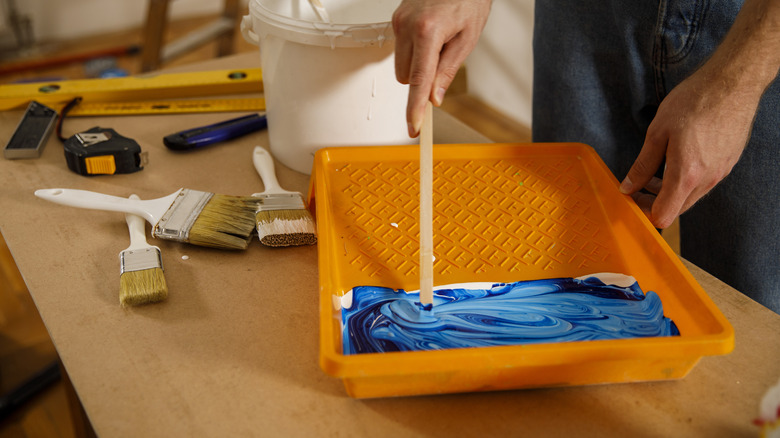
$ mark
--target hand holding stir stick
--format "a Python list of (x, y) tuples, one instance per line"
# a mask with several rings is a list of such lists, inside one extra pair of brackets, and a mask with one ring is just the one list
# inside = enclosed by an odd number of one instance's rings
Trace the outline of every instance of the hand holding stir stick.
[(433, 141), (432, 126), (432, 107), (431, 102), (427, 102), (419, 139), (420, 155), (420, 274), (420, 302), (425, 309), (433, 305), (433, 249), (432, 204), (433, 161), (432, 154)]

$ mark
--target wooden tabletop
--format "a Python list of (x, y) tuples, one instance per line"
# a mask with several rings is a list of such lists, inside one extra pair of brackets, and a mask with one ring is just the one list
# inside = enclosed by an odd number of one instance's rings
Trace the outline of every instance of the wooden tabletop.
[[(35, 189), (61, 187), (91, 190), (125, 197), (134, 193), (145, 199), (169, 194), (182, 187), (235, 195), (255, 193), (264, 188), (250, 161), (254, 145), (269, 146), (266, 132), (189, 153), (173, 153), (162, 146), (163, 135), (231, 118), (238, 114), (201, 114), (191, 115), (76, 118), (66, 119), (62, 132), (68, 135), (97, 126), (108, 127), (137, 140), (150, 159), (144, 171), (127, 175), (82, 177), (67, 170), (60, 143), (53, 136), (40, 159), (0, 160), (0, 227), (96, 433), (101, 436), (496, 436), (757, 436), (758, 429), (753, 423), (761, 396), (780, 376), (780, 317), (686, 261), (686, 266), (732, 324), (736, 332), (734, 352), (726, 356), (704, 357), (685, 379), (672, 381), (369, 400), (349, 399), (340, 381), (325, 374), (318, 366), (318, 280), (316, 247), (268, 249), (254, 241), (245, 252), (229, 252), (164, 241), (153, 241), (161, 248), (170, 295), (164, 303), (127, 309), (118, 307), (119, 254), (130, 242), (122, 214), (77, 209), (52, 204), (32, 196)], [(442, 112), (435, 112), (435, 143), (476, 143), (488, 141)], [(191, 70), (254, 67), (260, 65), (256, 53), (187, 67)], [(277, 174), (282, 187), (307, 192), (308, 177), (277, 163)], [(21, 116), (21, 111), (0, 112), (0, 140), (9, 138)]]

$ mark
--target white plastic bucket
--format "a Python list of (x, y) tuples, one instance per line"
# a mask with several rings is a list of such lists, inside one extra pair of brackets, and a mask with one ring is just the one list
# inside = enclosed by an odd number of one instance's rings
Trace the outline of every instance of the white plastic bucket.
[(308, 0), (252, 0), (249, 5), (250, 15), (244, 16), (241, 25), (242, 33), (248, 42), (259, 45), (271, 151), (278, 160), (289, 167), (303, 173), (311, 173), (314, 153), (322, 147), (341, 146), (409, 144), (405, 114), (408, 87), (396, 82), (394, 66), (394, 41), (390, 19), (400, 0), (321, 0), (330, 18), (329, 24), (320, 20)]

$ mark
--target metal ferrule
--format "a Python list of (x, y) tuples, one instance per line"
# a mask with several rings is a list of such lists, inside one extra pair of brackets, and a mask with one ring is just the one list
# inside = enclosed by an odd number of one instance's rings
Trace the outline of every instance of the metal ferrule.
[(161, 253), (159, 249), (155, 247), (144, 248), (131, 250), (125, 250), (120, 253), (121, 267), (121, 273), (138, 271), (157, 268), (162, 268), (162, 262)]
[(305, 207), (301, 195), (297, 193), (287, 193), (283, 194), (268, 194), (259, 196), (260, 200), (257, 211), (259, 212), (263, 211), (286, 210), (304, 209)]
[(182, 189), (172, 204), (156, 225), (154, 231), (154, 236), (164, 239), (185, 242), (189, 241), (189, 232), (198, 217), (203, 209), (208, 203), (213, 195), (213, 193), (199, 191), (187, 189)]

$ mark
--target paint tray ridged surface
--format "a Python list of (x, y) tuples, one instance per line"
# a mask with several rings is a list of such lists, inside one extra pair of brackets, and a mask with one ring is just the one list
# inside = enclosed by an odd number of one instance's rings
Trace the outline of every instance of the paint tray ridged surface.
[(470, 282), (512, 282), (614, 272), (635, 277), (643, 291), (654, 291), (660, 296), (666, 316), (672, 319), (680, 330), (680, 336), (419, 351), (343, 355), (340, 310), (335, 301), (356, 286), (380, 286), (411, 291), (419, 288), (419, 149), (415, 146), (346, 147), (320, 149), (315, 158), (311, 190), (318, 224), (320, 292), (320, 364), (326, 373), (341, 378), (352, 397), (378, 397), (673, 379), (685, 377), (702, 356), (726, 354), (733, 348), (733, 328), (629, 197), (620, 194), (617, 181), (589, 145), (567, 144), (488, 144), (438, 145), (434, 146), (434, 286)]

